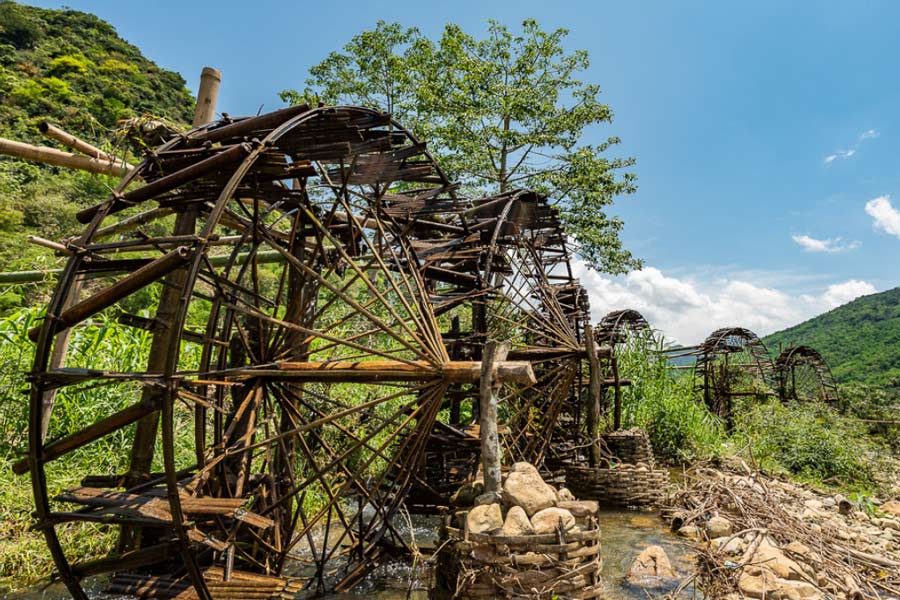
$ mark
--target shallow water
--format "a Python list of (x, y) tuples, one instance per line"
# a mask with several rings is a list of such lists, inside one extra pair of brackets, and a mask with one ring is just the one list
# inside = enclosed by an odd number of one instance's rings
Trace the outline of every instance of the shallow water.
[[(609, 600), (644, 600), (648, 597), (644, 590), (629, 585), (623, 580), (628, 567), (637, 554), (649, 545), (656, 544), (664, 548), (680, 577), (687, 577), (692, 570), (692, 554), (683, 541), (670, 533), (656, 513), (624, 510), (603, 510), (600, 517), (602, 533), (603, 577), (606, 588), (605, 598)], [(433, 579), (428, 568), (421, 565), (414, 567), (405, 562), (395, 562), (379, 566), (358, 589), (350, 593), (327, 596), (330, 600), (358, 600), (363, 597), (378, 600), (428, 600)], [(44, 589), (34, 589), (0, 596), (8, 600), (63, 600), (69, 597), (64, 587), (54, 585)], [(433, 547), (436, 540), (437, 520), (417, 517), (412, 522), (416, 543), (424, 550)], [(91, 596), (100, 600), (125, 600), (125, 597), (102, 594), (103, 581), (94, 581), (90, 586)], [(688, 587), (681, 595), (685, 598), (693, 597), (694, 589)], [(674, 584), (667, 589), (650, 590), (657, 593), (670, 591)], [(301, 571), (298, 564), (294, 570)]]

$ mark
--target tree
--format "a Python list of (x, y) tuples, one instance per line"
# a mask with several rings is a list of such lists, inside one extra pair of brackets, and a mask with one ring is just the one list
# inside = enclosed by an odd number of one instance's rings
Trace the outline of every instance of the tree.
[(479, 40), (450, 23), (436, 44), (421, 35), (418, 30), (380, 21), (374, 30), (363, 32), (311, 69), (304, 92), (285, 90), (281, 98), (292, 103), (321, 100), (329, 103), (360, 104), (385, 109), (427, 142), (447, 173), (474, 193), (497, 193), (516, 187), (534, 189), (546, 195), (559, 208), (561, 218), (578, 243), (581, 256), (594, 267), (610, 273), (622, 273), (641, 264), (623, 247), (619, 235), (623, 222), (605, 213), (616, 197), (636, 190), (636, 175), (622, 171), (635, 163), (632, 158), (606, 158), (605, 153), (621, 141), (613, 136), (597, 146), (581, 143), (586, 129), (612, 121), (612, 110), (598, 101), (600, 87), (577, 79), (590, 63), (586, 51), (566, 52), (562, 44), (568, 30), (544, 31), (531, 19), (524, 21), (519, 35), (490, 20), (486, 38)]

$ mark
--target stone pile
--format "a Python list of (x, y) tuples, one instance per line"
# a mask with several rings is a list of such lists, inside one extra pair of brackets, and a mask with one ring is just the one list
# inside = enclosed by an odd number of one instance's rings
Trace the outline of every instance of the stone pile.
[(601, 597), (602, 591), (598, 503), (594, 501), (578, 501), (566, 488), (556, 489), (545, 482), (536, 468), (528, 463), (515, 463), (505, 478), (499, 495), (484, 494), (482, 482), (463, 485), (450, 500), (457, 511), (442, 529), (443, 544), (439, 559), (438, 580), (440, 587), (454, 593), (456, 598), (561, 598), (584, 599)]
[(816, 492), (806, 487), (758, 474), (725, 472), (706, 468), (689, 475), (684, 492), (673, 499), (675, 510), (669, 513), (677, 534), (700, 541), (699, 552), (706, 557), (699, 563), (709, 565), (710, 589), (704, 591), (719, 597), (797, 600), (841, 597), (854, 600), (882, 595), (900, 595), (900, 501), (871, 501), (863, 506), (839, 495)]

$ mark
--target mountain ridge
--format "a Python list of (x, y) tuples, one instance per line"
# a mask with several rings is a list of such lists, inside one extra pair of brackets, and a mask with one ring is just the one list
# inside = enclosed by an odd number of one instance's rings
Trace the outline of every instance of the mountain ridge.
[(858, 382), (872, 384), (886, 384), (900, 380), (900, 286), (889, 290), (864, 296), (794, 326), (763, 337), (763, 341), (773, 354), (778, 354), (779, 344), (783, 349), (792, 344), (811, 346), (820, 352), (828, 364), (836, 380), (840, 383)]

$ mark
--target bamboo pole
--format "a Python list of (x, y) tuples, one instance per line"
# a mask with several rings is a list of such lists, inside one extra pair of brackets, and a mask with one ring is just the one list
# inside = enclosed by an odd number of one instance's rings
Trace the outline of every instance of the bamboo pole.
[(480, 392), (480, 431), (484, 489), (485, 494), (497, 495), (500, 491), (501, 478), (500, 463), (501, 465), (497, 410), (499, 398), (498, 394), (500, 383), (496, 376), (496, 366), (505, 360), (509, 350), (509, 344), (492, 341), (488, 341), (484, 348), (481, 365)]
[(108, 153), (48, 122), (44, 121), (38, 125), (39, 130), (46, 136), (59, 142), (64, 145), (90, 157), (120, 165), (130, 171), (135, 167)]
[(221, 81), (221, 71), (217, 69), (207, 66), (202, 69), (200, 82), (193, 120), (193, 126), (196, 127), (212, 122), (214, 120), (218, 94)]
[(0, 138), (0, 154), (51, 165), (86, 171), (97, 174), (107, 175), (115, 177), (122, 177), (128, 173), (128, 169), (120, 164), (116, 164), (95, 158), (66, 152), (52, 148), (32, 145), (3, 138)]

